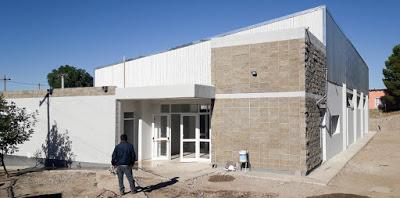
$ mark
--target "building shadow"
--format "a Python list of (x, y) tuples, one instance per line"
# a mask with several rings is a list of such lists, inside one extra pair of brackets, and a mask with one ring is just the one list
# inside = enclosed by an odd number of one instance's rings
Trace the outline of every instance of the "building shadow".
[(180, 177), (175, 177), (167, 181), (158, 183), (158, 184), (148, 186), (144, 187), (138, 190), (141, 192), (151, 192), (155, 190), (161, 189), (166, 187), (169, 186), (173, 185), (179, 181), (178, 178)]

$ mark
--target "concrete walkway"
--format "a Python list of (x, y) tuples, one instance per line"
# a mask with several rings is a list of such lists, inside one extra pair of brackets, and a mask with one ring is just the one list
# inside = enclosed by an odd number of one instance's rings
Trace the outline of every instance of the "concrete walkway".
[(344, 152), (342, 152), (337, 155), (329, 160), (325, 162), (319, 167), (313, 171), (307, 176), (301, 176), (269, 172), (254, 171), (244, 172), (232, 172), (228, 174), (233, 175), (248, 177), (260, 179), (264, 179), (281, 182), (292, 182), (309, 184), (322, 185), (327, 185), (345, 166), (363, 147), (369, 143), (376, 133), (375, 131), (370, 131), (370, 132), (353, 144)]
[(315, 170), (310, 173), (307, 177), (308, 178), (315, 180), (316, 183), (319, 183), (327, 185), (343, 168), (362, 148), (369, 143), (376, 133), (376, 131), (370, 131), (369, 133), (365, 134), (366, 135), (362, 138), (358, 140), (353, 144), (348, 147), (348, 149), (343, 152), (342, 152), (325, 162), (319, 167)]
[(162, 161), (155, 161), (148, 160), (138, 163), (138, 168), (144, 171), (148, 172), (163, 178), (168, 179), (178, 177), (180, 181), (185, 181), (197, 177), (209, 174), (217, 171), (217, 169), (212, 169), (211, 164), (207, 163), (201, 163), (197, 162), (189, 163), (191, 162), (186, 163), (182, 163), (178, 160)]

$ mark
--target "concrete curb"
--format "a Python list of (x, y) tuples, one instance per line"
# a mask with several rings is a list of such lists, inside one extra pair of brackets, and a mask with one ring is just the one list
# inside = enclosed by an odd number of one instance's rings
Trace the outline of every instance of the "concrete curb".
[(326, 185), (342, 170), (355, 155), (371, 141), (377, 132), (375, 131), (370, 131), (369, 133), (365, 134), (365, 136), (357, 141), (353, 144), (348, 147), (348, 149), (343, 152), (342, 152), (325, 162), (319, 167), (314, 171), (310, 173), (307, 177), (314, 180), (318, 181), (323, 184)]
[(267, 172), (259, 172), (255, 171), (245, 172), (227, 172), (224, 174), (229, 174), (236, 175), (253, 178), (270, 180), (284, 182), (294, 182), (326, 186), (347, 164), (356, 154), (370, 142), (377, 132), (375, 131), (370, 131), (370, 132), (353, 144), (345, 151), (338, 154), (332, 158), (325, 162), (319, 167), (306, 176), (300, 176)]

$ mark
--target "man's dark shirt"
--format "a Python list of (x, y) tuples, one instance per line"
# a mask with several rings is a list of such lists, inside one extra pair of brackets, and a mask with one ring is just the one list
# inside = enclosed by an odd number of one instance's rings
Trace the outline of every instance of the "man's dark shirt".
[(121, 142), (120, 144), (116, 145), (112, 155), (112, 162), (111, 160), (112, 165), (116, 166), (121, 165), (134, 165), (136, 158), (135, 150), (134, 149), (133, 145), (127, 142)]

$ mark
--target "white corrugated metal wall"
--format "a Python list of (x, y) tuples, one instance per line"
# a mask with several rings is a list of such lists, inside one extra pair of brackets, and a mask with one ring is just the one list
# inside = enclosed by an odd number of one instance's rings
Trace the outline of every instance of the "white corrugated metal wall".
[[(205, 41), (199, 43), (184, 47), (149, 56), (125, 62), (125, 87), (133, 87), (152, 86), (163, 85), (186, 84), (198, 84), (211, 85), (211, 54), (210, 41)], [(112, 66), (97, 69), (95, 72), (95, 86), (103, 86), (110, 85), (120, 87), (124, 87), (124, 71), (123, 62)]]
[[(327, 46), (328, 76), (329, 81), (339, 85), (346, 83), (348, 88), (360, 90), (367, 94), (368, 88), (368, 68), (353, 46), (336, 24), (330, 14), (325, 11), (325, 7), (304, 11), (301, 15), (296, 14), (288, 18), (278, 19), (233, 32), (221, 35), (225, 37), (249, 33), (265, 32), (303, 27), (308, 27), (311, 33)], [(162, 85), (185, 84), (198, 84), (211, 85), (211, 60), (210, 40), (195, 44), (126, 62), (125, 81), (125, 87), (133, 87)], [(124, 87), (123, 68), (123, 63), (113, 65), (95, 70), (95, 86), (102, 86), (111, 85), (119, 87)], [(326, 34), (323, 26), (326, 25)], [(323, 17), (326, 16), (325, 23)]]
[[(145, 57), (126, 62), (125, 75), (125, 87), (133, 87), (152, 86), (182, 84), (196, 84), (211, 85), (211, 52), (210, 41), (205, 41), (196, 44), (176, 49)], [(312, 9), (292, 15), (283, 19), (277, 19), (272, 21), (268, 21), (263, 24), (256, 25), (252, 27), (223, 35), (227, 37), (234, 35), (258, 32), (266, 32), (287, 29), (306, 27), (322, 42), (324, 41), (323, 18), (324, 7), (320, 7), (316, 9)], [(119, 63), (108, 67), (100, 68), (95, 71), (95, 86), (111, 86), (124, 87), (123, 68), (123, 64)]]
[(123, 87), (123, 64), (117, 64), (108, 67), (104, 67), (100, 69), (96, 69), (95, 72), (95, 85), (96, 87), (103, 86), (112, 86)]
[(200, 43), (154, 55), (127, 62), (126, 65), (126, 87), (137, 87), (148, 86), (163, 85), (186, 84), (198, 84), (211, 85), (211, 54), (210, 41), (205, 41)]
[(304, 12), (304, 14), (287, 18), (282, 20), (277, 19), (270, 23), (266, 22), (267, 24), (259, 26), (254, 28), (248, 29), (227, 35), (224, 37), (228, 37), (232, 35), (237, 35), (249, 33), (266, 32), (281, 30), (288, 29), (306, 27), (304, 28), (309, 28), (309, 31), (323, 43), (324, 43), (323, 19), (323, 13), (324, 11), (323, 6), (311, 12), (308, 11)]

